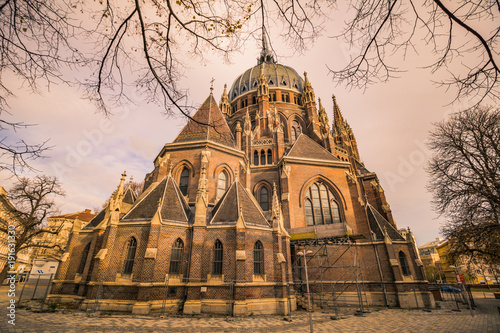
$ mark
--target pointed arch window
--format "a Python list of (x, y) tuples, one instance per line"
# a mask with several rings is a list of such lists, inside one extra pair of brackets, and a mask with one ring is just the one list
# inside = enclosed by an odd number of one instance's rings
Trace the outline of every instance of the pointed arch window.
[(179, 184), (179, 188), (182, 194), (185, 196), (187, 195), (189, 182), (189, 170), (185, 167), (184, 167), (181, 173)]
[(270, 149), (268, 149), (267, 154), (267, 164), (272, 164), (272, 150)]
[(259, 155), (258, 151), (254, 151), (254, 165), (258, 166), (259, 164)]
[(404, 276), (408, 276), (410, 275), (410, 271), (407, 260), (406, 256), (403, 251), (400, 251), (399, 254), (399, 259), (402, 272)]
[(217, 194), (217, 198), (221, 198), (224, 194), (226, 190), (228, 177), (225, 171), (221, 171), (218, 176)]
[(181, 265), (184, 245), (182, 240), (179, 237), (172, 246), (171, 256), (170, 257), (170, 261), (169, 274), (180, 274), (181, 269)]
[(269, 209), (269, 193), (268, 189), (264, 186), (260, 188), (259, 195), (259, 199), (260, 205), (263, 211), (268, 211)]
[(315, 225), (322, 225), (326, 224), (339, 223), (341, 222), (340, 215), (340, 208), (334, 197), (333, 193), (322, 183), (313, 183), (306, 194), (304, 205), (305, 207), (306, 222), (308, 226)]
[(291, 136), (292, 142), (295, 142), (300, 134), (301, 134), (301, 128), (299, 123), (295, 120), (292, 123), (291, 132)]
[(136, 251), (137, 243), (136, 239), (133, 237), (131, 237), (127, 245), (127, 251), (124, 263), (124, 267), (123, 274), (128, 275), (132, 274), (135, 256)]
[(262, 243), (259, 241), (257, 241), (254, 246), (254, 275), (263, 275), (264, 273), (264, 249)]
[(261, 150), (260, 157), (261, 155), (261, 159), (260, 163), (261, 165), (265, 165), (266, 163), (266, 154), (264, 150)]
[(312, 203), (310, 199), (306, 199), (305, 203), (306, 219), (307, 225), (310, 226), (314, 225), (314, 220), (313, 207)]
[(88, 243), (83, 250), (81, 255), (81, 259), (80, 264), (76, 273), (83, 274), (86, 264), (90, 249), (91, 243)]
[(223, 261), (223, 246), (220, 240), (217, 239), (214, 245), (213, 252), (213, 264), (212, 275), (222, 275)]

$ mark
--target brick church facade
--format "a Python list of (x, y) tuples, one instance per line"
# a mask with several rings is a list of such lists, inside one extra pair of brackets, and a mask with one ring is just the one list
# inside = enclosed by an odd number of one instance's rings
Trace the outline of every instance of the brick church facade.
[[(126, 183), (124, 174), (107, 207), (84, 227), (75, 225), (56, 277), (50, 299), (60, 302), (78, 302), (82, 307), (97, 302), (102, 310), (116, 310), (144, 314), (166, 310), (187, 313), (209, 312), (242, 315), (266, 313), (285, 314), (295, 308), (303, 273), (298, 250), (326, 248), (330, 268), (349, 262), (341, 255), (343, 247), (356, 250), (356, 283), (362, 285), (368, 303), (411, 307), (417, 298), (424, 304), (432, 306), (422, 268), (411, 232), (401, 233), (397, 228), (376, 174), (368, 170), (361, 161), (354, 134), (333, 97), (333, 122), (331, 126), (321, 100), (316, 101), (313, 87), (305, 72), (303, 78), (292, 68), (276, 63), (265, 43), (257, 65), (247, 70), (235, 80), (228, 91), (226, 86), (218, 104), (211, 93), (172, 143), (166, 144), (155, 159), (153, 171), (145, 176), (144, 192), (137, 199)], [(346, 294), (353, 291), (354, 279), (330, 269), (321, 279), (344, 282)], [(307, 265), (320, 265), (321, 258), (313, 255)], [(310, 279), (314, 280), (319, 274), (311, 271)]]

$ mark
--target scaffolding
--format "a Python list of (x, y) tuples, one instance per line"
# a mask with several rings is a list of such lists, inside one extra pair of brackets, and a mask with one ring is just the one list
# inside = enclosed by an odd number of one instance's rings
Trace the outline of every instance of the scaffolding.
[(358, 313), (365, 313), (368, 305), (362, 274), (359, 263), (358, 247), (356, 245), (356, 237), (346, 236), (295, 240), (291, 240), (293, 279), (299, 305), (305, 304), (304, 299), (306, 291), (306, 283), (303, 256), (296, 255), (299, 251), (312, 252), (306, 257), (311, 300), (313, 309), (321, 308), (325, 311), (334, 311), (338, 317), (338, 307), (343, 306), (351, 306), (355, 305), (359, 307)]

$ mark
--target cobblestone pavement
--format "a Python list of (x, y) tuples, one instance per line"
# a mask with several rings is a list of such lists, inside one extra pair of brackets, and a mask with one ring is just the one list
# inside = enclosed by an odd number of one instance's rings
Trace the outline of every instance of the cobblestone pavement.
[[(172, 317), (162, 318), (126, 315), (93, 315), (76, 311), (64, 313), (60, 311), (52, 313), (40, 313), (29, 311), (25, 309), (16, 309), (15, 318), (15, 326), (9, 324), (6, 312), (9, 301), (7, 294), (7, 289), (4, 285), (0, 290), (0, 304), (2, 316), (0, 320), (0, 332), (19, 332), (26, 333), (65, 332), (69, 333), (98, 332), (187, 332), (191, 333), (200, 332), (206, 333), (219, 332), (309, 332), (309, 325), (307, 312), (294, 312), (292, 316), (292, 322), (284, 321), (281, 316), (259, 316), (240, 318), (232, 318), (226, 322), (225, 317)], [(420, 310), (387, 309), (375, 310), (361, 316), (348, 315), (339, 320), (331, 320), (331, 314), (317, 312), (313, 314), (314, 332), (395, 332), (399, 333), (414, 332), (448, 332), (452, 333), (471, 332), (500, 332), (500, 315), (499, 311), (500, 301), (492, 298), (492, 294), (485, 300), (483, 293), (477, 293), (475, 297), (477, 306), (472, 317), (467, 307), (461, 306), (461, 312), (455, 312), (448, 308), (444, 308), (427, 312)], [(455, 303), (450, 302), (443, 305), (454, 308)]]

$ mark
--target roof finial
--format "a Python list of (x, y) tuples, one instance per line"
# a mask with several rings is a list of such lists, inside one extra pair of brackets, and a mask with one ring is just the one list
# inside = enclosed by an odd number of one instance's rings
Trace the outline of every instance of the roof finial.
[(213, 92), (213, 84), (215, 80), (212, 76), (212, 80), (209, 82), (211, 82), (210, 93), (211, 95)]

